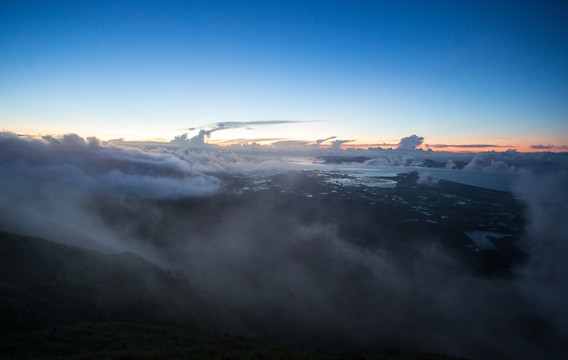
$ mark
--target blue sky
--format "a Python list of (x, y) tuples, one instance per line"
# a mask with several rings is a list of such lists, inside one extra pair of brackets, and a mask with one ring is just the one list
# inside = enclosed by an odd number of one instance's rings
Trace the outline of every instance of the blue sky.
[(212, 140), (239, 138), (279, 138), (312, 140), (332, 136), (368, 144), (398, 141), (402, 137), (414, 134), (426, 137), (426, 143), (459, 144), (476, 143), (510, 145), (521, 148), (534, 144), (568, 145), (568, 6), (560, 2), (481, 2), (283, 1), (92, 1), (3, 1), (0, 5), (0, 125), (3, 130), (29, 134), (77, 133), (83, 136), (136, 139), (172, 138), (188, 128), (203, 127), (225, 121), (251, 121), (284, 119), (296, 121), (323, 120), (215, 132)]

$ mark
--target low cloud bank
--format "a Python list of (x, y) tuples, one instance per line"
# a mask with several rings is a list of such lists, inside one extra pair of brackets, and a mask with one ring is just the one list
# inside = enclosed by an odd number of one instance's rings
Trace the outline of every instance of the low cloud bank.
[[(547, 214), (546, 200), (566, 190), (561, 180), (551, 175), (549, 186), (533, 190), (541, 180), (528, 179), (517, 187), (517, 194), (529, 207), (529, 222), (524, 245), (530, 256), (528, 262), (515, 269), (513, 278), (482, 277), (470, 272), (454, 253), (437, 242), (435, 233), (408, 234), (404, 229), (391, 227), (353, 203), (320, 203), (319, 200), (269, 195), (246, 197), (216, 196), (205, 201), (182, 200), (173, 202), (134, 201), (126, 208), (110, 199), (96, 205), (106, 223), (123, 237), (142, 243), (176, 266), (180, 266), (219, 310), (220, 327), (235, 334), (243, 333), (296, 345), (358, 347), (365, 348), (384, 344), (461, 355), (476, 359), (563, 359), (567, 353), (567, 308), (563, 301), (566, 290), (566, 226), (568, 222), (565, 197), (558, 198), (551, 219)], [(122, 219), (136, 219), (125, 229)], [(422, 183), (433, 185), (433, 179), (425, 177)], [(135, 214), (148, 214), (147, 209), (152, 209), (152, 213), (136, 218)]]
[(568, 174), (532, 174), (522, 178), (516, 188), (516, 194), (527, 206), (527, 212), (528, 224), (526, 229), (527, 233), (524, 242), (525, 249), (531, 255), (528, 263), (518, 271), (522, 280), (517, 284), (522, 292), (537, 307), (537, 312), (550, 321), (548, 325), (552, 328), (553, 333), (562, 334), (564, 338), (549, 338), (551, 345), (557, 342), (562, 342), (566, 346), (568, 339), (565, 338), (568, 333), (568, 307), (565, 300), (568, 296), (568, 266), (566, 260), (568, 256)]
[[(363, 204), (339, 200), (334, 202), (268, 193), (231, 194), (224, 191), (225, 179), (254, 164), (234, 155), (176, 147), (145, 149), (104, 145), (94, 138), (83, 139), (75, 135), (31, 141), (11, 134), (0, 135), (0, 229), (79, 245), (136, 251), (168, 268), (181, 268), (217, 310), (215, 322), (221, 331), (250, 334), (288, 343), (316, 346), (394, 346), (444, 352), (479, 359), (565, 359), (568, 352), (568, 310), (565, 302), (568, 286), (566, 260), (568, 256), (568, 180), (558, 164), (547, 165), (548, 175), (526, 175), (516, 188), (515, 195), (527, 205), (527, 225), (524, 246), (530, 259), (516, 270), (514, 278), (479, 277), (466, 268), (452, 252), (439, 244), (435, 233), (411, 234), (376, 219)], [(471, 170), (486, 171), (486, 167), (511, 169), (511, 163), (521, 164), (528, 158), (512, 153), (468, 160)], [(368, 161), (391, 165), (416, 164), (429, 152), (402, 152), (394, 150)], [(434, 185), (436, 180), (424, 175), (422, 183)], [(298, 183), (298, 191), (306, 184)]]
[(68, 135), (58, 138), (46, 136), (41, 140), (28, 140), (4, 133), (0, 138), (0, 162), (4, 180), (15, 177), (38, 184), (32, 188), (40, 190), (40, 184), (51, 184), (64, 183), (71, 192), (83, 188), (87, 192), (108, 191), (121, 195), (135, 194), (142, 197), (157, 198), (209, 195), (219, 189), (219, 182), (215, 177), (205, 174), (204, 170), (213, 170), (214, 165), (208, 168), (206, 156), (196, 153), (177, 153), (165, 150), (145, 151), (132, 148), (124, 148), (112, 146), (104, 146), (95, 138), (84, 139), (76, 135)]
[[(366, 149), (348, 148), (342, 148), (344, 144), (356, 140), (348, 140), (338, 139), (334, 136), (313, 141), (303, 140), (284, 140), (276, 141), (269, 145), (250, 144), (245, 142), (237, 144), (225, 148), (206, 142), (212, 132), (237, 127), (243, 127), (247, 124), (256, 124), (256, 122), (217, 123), (214, 128), (209, 130), (201, 129), (199, 133), (190, 139), (186, 133), (176, 137), (169, 145), (191, 149), (208, 149), (223, 152), (229, 151), (243, 156), (258, 155), (267, 155), (319, 157), (323, 156), (368, 157), (367, 165), (374, 166), (421, 166), (426, 161), (444, 162), (447, 169), (499, 173), (545, 172), (554, 173), (568, 170), (568, 152), (560, 153), (547, 152), (527, 153), (521, 153), (511, 149), (510, 146), (500, 146), (487, 144), (447, 145), (442, 144), (426, 145), (427, 152), (420, 148), (424, 141), (424, 137), (415, 135), (404, 137), (396, 144), (384, 144)], [(471, 153), (465, 152), (432, 151), (432, 149), (444, 149), (449, 147), (466, 149), (503, 148), (509, 149), (501, 152), (491, 151)], [(566, 150), (566, 146), (544, 145), (533, 145), (532, 149), (549, 150)], [(265, 125), (282, 124), (290, 121), (279, 120), (272, 122), (257, 122)], [(329, 141), (331, 146), (323, 148), (322, 144)]]
[(514, 171), (514, 167), (512, 170), (505, 162), (500, 160), (496, 161), (491, 158), (489, 163), (482, 157), (476, 156), (462, 169), (469, 171), (475, 171), (498, 172), (505, 172)]
[(102, 241), (105, 245), (122, 247), (112, 232), (106, 231), (99, 218), (85, 209), (85, 203), (99, 196), (110, 196), (120, 199), (131, 197), (162, 199), (211, 195), (220, 189), (221, 183), (212, 173), (223, 167), (212, 154), (160, 149), (148, 151), (138, 149), (103, 145), (95, 138), (84, 139), (76, 135), (66, 135), (59, 138), (47, 136), (40, 140), (23, 139), (11, 134), (5, 133), (0, 135), (0, 182), (2, 189), (0, 196), (0, 212), (4, 214), (0, 220), (0, 226), (5, 230), (74, 243), (73, 238), (82, 239), (81, 245), (85, 245), (91, 239)]

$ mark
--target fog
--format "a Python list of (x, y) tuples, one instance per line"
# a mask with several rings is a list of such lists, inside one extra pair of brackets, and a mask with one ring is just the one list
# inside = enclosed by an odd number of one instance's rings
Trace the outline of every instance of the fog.
[[(463, 171), (509, 171), (524, 168), (515, 187), (515, 196), (527, 206), (525, 233), (522, 246), (530, 257), (515, 269), (513, 278), (480, 276), (463, 265), (453, 251), (442, 246), (433, 233), (415, 234), (374, 221), (361, 204), (289, 196), (272, 192), (242, 193), (230, 185), (235, 179), (251, 177), (257, 172), (286, 172), (290, 167), (286, 164), (260, 165), (240, 154), (172, 147), (136, 148), (102, 144), (96, 139), (83, 139), (75, 135), (35, 140), (4, 134), (0, 138), (1, 230), (107, 251), (134, 251), (168, 269), (180, 268), (216, 309), (209, 317), (213, 327), (222, 332), (254, 336), (296, 346), (333, 346), (367, 348), (390, 346), (444, 353), (478, 359), (562, 359), (568, 354), (568, 307), (564, 304), (568, 289), (568, 179), (561, 166), (541, 164), (537, 155), (497, 154), (455, 158), (472, 165)], [(391, 151), (372, 158), (396, 166), (422, 160), (424, 151), (410, 150), (406, 153)], [(436, 187), (436, 179), (421, 177), (420, 181)], [(533, 174), (534, 169), (553, 169), (545, 174)], [(432, 152), (430, 158), (451, 160)], [(291, 184), (300, 190), (304, 183)], [(533, 170), (521, 166), (530, 163)]]

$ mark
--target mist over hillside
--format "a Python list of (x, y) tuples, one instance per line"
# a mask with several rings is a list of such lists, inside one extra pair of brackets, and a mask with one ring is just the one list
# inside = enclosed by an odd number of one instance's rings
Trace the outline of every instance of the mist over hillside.
[[(243, 152), (181, 146), (120, 146), (71, 135), (32, 140), (5, 134), (0, 137), (1, 230), (94, 249), (107, 254), (131, 251), (167, 270), (180, 269), (205, 307), (203, 321), (225, 333), (258, 337), (283, 344), (308, 347), (327, 346), (365, 348), (390, 346), (439, 352), (478, 359), (563, 358), (567, 355), (568, 309), (563, 301), (568, 288), (567, 257), (568, 191), (565, 154), (537, 154), (507, 153), (454, 155), (403, 149), (329, 153), (339, 157), (367, 156), (357, 163), (368, 169), (388, 169), (381, 175), (368, 175), (338, 163), (323, 167), (314, 156), (314, 165)], [(449, 173), (472, 178), (480, 174), (514, 174), (514, 193), (479, 188), (445, 180), (423, 164), (429, 158)], [(481, 230), (497, 251), (470, 239), (467, 234)], [(149, 283), (151, 293), (166, 293), (173, 290)], [(163, 317), (182, 318), (187, 315), (164, 310)], [(172, 292), (172, 302), (183, 302), (185, 294)], [(124, 299), (129, 293), (117, 291), (111, 297)], [(80, 271), (96, 271), (98, 263)], [(303, 155), (323, 155), (320, 150)], [(463, 162), (461, 171), (451, 166)], [(409, 176), (407, 166), (416, 171)], [(9, 268), (7, 256), (2, 265)]]

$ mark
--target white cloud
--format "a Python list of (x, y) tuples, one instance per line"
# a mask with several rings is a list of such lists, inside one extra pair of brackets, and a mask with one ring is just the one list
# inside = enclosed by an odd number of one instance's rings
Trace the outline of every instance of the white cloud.
[(420, 137), (416, 135), (412, 135), (401, 139), (398, 145), (397, 149), (400, 150), (414, 150), (423, 143), (424, 139), (424, 137)]

